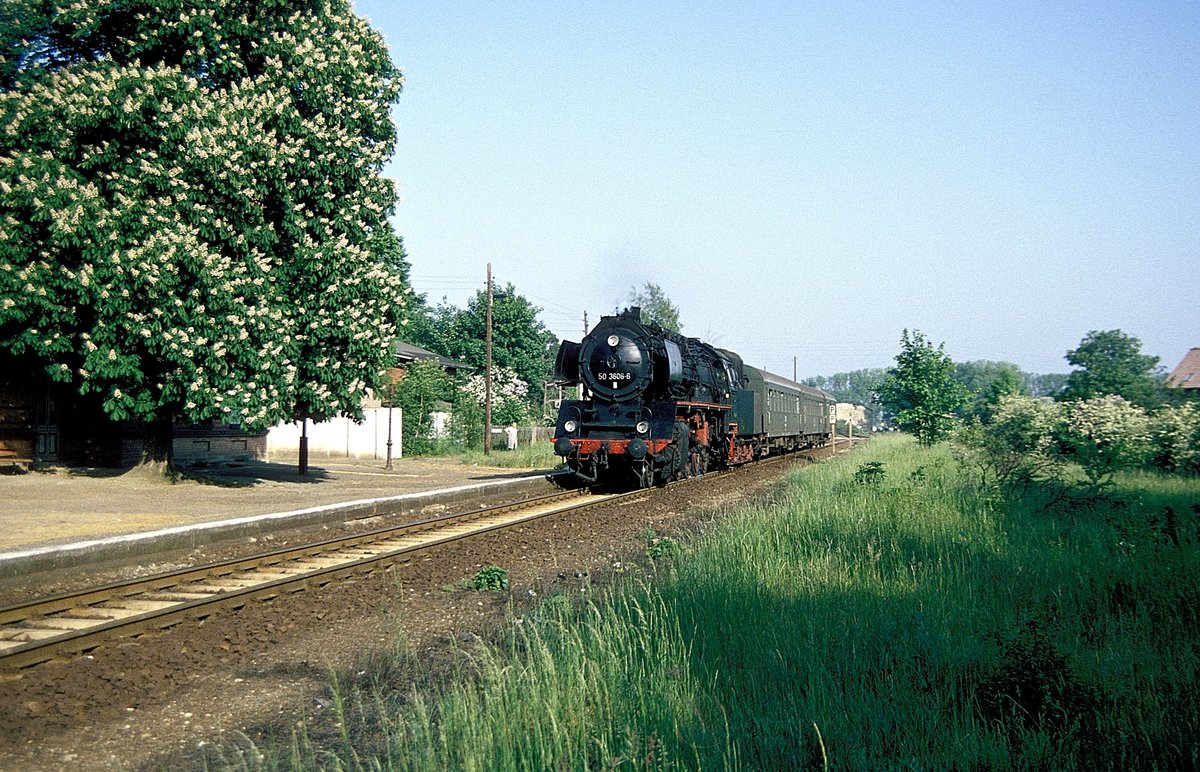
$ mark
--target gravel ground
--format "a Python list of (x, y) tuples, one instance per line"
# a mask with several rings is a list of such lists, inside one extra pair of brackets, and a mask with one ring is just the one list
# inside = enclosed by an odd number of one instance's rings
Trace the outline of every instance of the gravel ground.
[[(650, 528), (661, 534), (688, 534), (735, 502), (764, 494), (794, 463), (788, 462), (652, 492), (645, 499), (557, 517), (448, 548), (396, 570), (307, 591), (101, 649), (71, 661), (45, 664), (2, 679), (5, 699), (0, 702), (0, 769), (198, 768), (198, 747), (242, 735), (256, 738), (288, 731), (300, 721), (319, 722), (328, 709), (327, 685), (330, 672), (354, 674), (360, 666), (394, 651), (400, 639), (435, 667), (461, 641), (487, 636), (505, 621), (509, 608), (520, 611), (548, 593), (579, 587), (581, 580), (603, 585), (614, 572), (645, 554), (639, 534)], [(506, 594), (443, 589), (494, 563), (509, 570), (511, 585)], [(306, 534), (288, 534), (287, 538), (302, 541)], [(196, 557), (200, 560), (226, 557), (215, 554)]]

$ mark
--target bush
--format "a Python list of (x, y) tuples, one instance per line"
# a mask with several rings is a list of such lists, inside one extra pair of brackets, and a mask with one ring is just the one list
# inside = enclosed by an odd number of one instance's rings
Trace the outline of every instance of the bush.
[(1200, 474), (1200, 409), (1189, 403), (1177, 406), (1166, 406), (1153, 413), (1151, 424), (1151, 445), (1150, 464), (1167, 472)]
[(1059, 403), (1019, 396), (1002, 397), (990, 422), (969, 424), (956, 432), (958, 458), (981, 473), (985, 483), (995, 483), (1001, 491), (1026, 491), (1032, 483), (1072, 484), (1067, 472), (1075, 462), (1094, 490), (1108, 485), (1114, 472), (1151, 466), (1170, 473), (1200, 474), (1200, 410), (1190, 404), (1162, 407), (1150, 417), (1144, 409), (1116, 395)]
[(883, 462), (871, 461), (860, 465), (853, 476), (853, 483), (864, 486), (878, 486), (882, 484), (886, 474)]
[(1021, 395), (1007, 395), (1000, 398), (989, 421), (985, 423), (976, 422), (960, 429), (956, 436), (960, 449), (959, 456), (981, 471), (987, 483), (994, 483), (1005, 489), (1023, 489), (1035, 481), (1058, 478), (1063, 461), (1056, 438), (1061, 420), (1061, 410), (1056, 403)]
[(1108, 482), (1115, 471), (1141, 466), (1145, 462), (1150, 446), (1149, 422), (1145, 410), (1119, 396), (1105, 396), (1065, 403), (1060, 438), (1066, 452), (1081, 466), (1092, 486), (1101, 486)]

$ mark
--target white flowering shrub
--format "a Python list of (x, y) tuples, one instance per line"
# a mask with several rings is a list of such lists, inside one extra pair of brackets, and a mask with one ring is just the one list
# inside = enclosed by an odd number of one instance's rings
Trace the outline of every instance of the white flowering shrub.
[(961, 456), (974, 463), (989, 481), (1005, 487), (1024, 486), (1032, 482), (1058, 478), (1064, 461), (1059, 452), (1057, 437), (1062, 416), (1060, 405), (1050, 401), (1019, 395), (1006, 395), (999, 397), (989, 422), (967, 425), (956, 434)]
[(235, 2), (231, 0), (76, 0), (60, 5), (9, 0), (0, 27), (0, 350), (42, 361), (52, 378), (101, 396), (106, 413), (115, 418), (222, 420), (257, 428), (300, 415), (360, 414), (360, 397), (384, 369), (388, 347), (404, 309), (405, 281), (391, 266), (403, 260), (402, 246), (387, 223), (396, 201), (395, 185), (380, 174), (396, 143), (389, 110), (402, 85), (381, 38), (342, 0)]
[[(492, 425), (505, 425), (512, 422), (523, 423), (528, 419), (527, 401), (528, 395), (528, 385), (510, 368), (497, 366), (492, 368)], [(469, 377), (463, 385), (462, 390), (465, 396), (482, 409), (486, 404), (486, 389), (485, 374), (477, 373)]]
[(1078, 462), (1092, 484), (1098, 486), (1107, 481), (1116, 470), (1140, 466), (1145, 462), (1151, 441), (1149, 419), (1144, 409), (1118, 396), (1106, 396), (1063, 403), (1063, 421), (1060, 438), (1073, 459)]
[(1164, 406), (1152, 414), (1151, 433), (1152, 444), (1151, 463), (1156, 467), (1168, 472), (1200, 474), (1200, 408), (1190, 403), (1177, 406)]

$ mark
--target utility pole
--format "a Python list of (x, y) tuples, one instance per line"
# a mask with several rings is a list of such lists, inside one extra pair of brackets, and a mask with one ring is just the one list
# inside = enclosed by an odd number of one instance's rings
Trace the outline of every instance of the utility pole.
[(793, 382), (797, 381), (797, 363), (798, 359), (795, 355), (793, 358)]
[(490, 261), (487, 265), (487, 295), (486, 318), (486, 351), (485, 374), (485, 408), (483, 452), (485, 456), (490, 455), (491, 435), (491, 421), (492, 379), (491, 375), (492, 363), (492, 327), (493, 305), (492, 270)]
[(583, 333), (586, 338), (589, 331), (588, 314), (586, 309), (583, 314)]

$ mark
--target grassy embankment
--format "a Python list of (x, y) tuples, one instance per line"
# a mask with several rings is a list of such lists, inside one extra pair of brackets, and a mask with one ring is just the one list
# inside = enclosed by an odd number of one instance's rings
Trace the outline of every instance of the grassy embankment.
[(552, 442), (543, 441), (535, 443), (523, 443), (514, 451), (494, 449), (486, 456), (479, 450), (459, 451), (462, 464), (518, 469), (538, 469), (543, 470), (554, 469), (562, 464), (562, 459), (554, 454)]
[[(424, 769), (734, 768), (1195, 768), (1200, 762), (1200, 548), (1197, 527), (1200, 481), (1141, 476), (1122, 479), (1112, 499), (1056, 514), (1012, 502), (998, 507), (964, 480), (945, 448), (923, 451), (905, 438), (877, 440), (865, 451), (797, 473), (776, 501), (723, 520), (675, 560), (606, 593), (552, 599), (511, 629), (511, 641), (468, 652), (476, 665), (459, 678), (393, 702), (383, 669), (374, 688), (338, 692), (342, 734), (327, 742), (301, 737), (286, 751), (251, 766), (372, 766)], [(250, 757), (227, 748), (226, 762)]]

